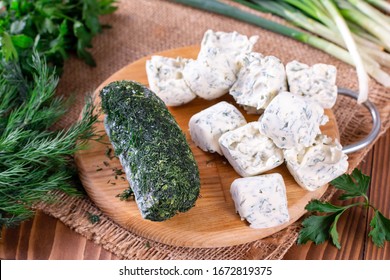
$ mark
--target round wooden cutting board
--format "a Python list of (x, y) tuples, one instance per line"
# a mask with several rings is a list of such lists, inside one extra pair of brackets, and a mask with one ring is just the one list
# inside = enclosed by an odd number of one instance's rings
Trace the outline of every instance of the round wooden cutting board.
[[(223, 156), (204, 152), (195, 146), (189, 135), (188, 122), (192, 115), (222, 100), (235, 104), (230, 95), (227, 94), (223, 97), (212, 101), (208, 101), (198, 98), (188, 104), (178, 107), (170, 107), (169, 109), (181, 127), (194, 154), (200, 170), (201, 186), (200, 196), (194, 207), (185, 213), (181, 213), (164, 222), (154, 222), (142, 219), (136, 204), (133, 200), (125, 201), (120, 200), (117, 196), (130, 186), (121, 172), (122, 168), (118, 159), (114, 157), (107, 136), (103, 139), (106, 144), (93, 141), (88, 142), (88, 149), (78, 152), (76, 159), (83, 185), (91, 199), (103, 213), (120, 225), (139, 236), (170, 245), (190, 247), (220, 247), (241, 244), (263, 238), (281, 230), (301, 217), (305, 212), (304, 207), (312, 198), (320, 198), (328, 186), (322, 187), (314, 192), (307, 191), (298, 186), (284, 164), (266, 173), (278, 172), (283, 176), (287, 190), (288, 206), (290, 217), (290, 222), (277, 227), (265, 229), (252, 229), (246, 221), (242, 221), (236, 212), (230, 193), (230, 186), (233, 180), (240, 177)], [(125, 67), (106, 80), (96, 91), (97, 96), (102, 87), (115, 80), (134, 80), (148, 86), (145, 68), (145, 61), (151, 57), (147, 56)], [(199, 50), (196, 45), (155, 54), (170, 57), (196, 58)], [(333, 138), (339, 138), (337, 124), (331, 110), (325, 110), (330, 120), (322, 129), (323, 133)], [(257, 120), (259, 115), (249, 115), (242, 111), (248, 122)], [(104, 131), (103, 122), (98, 122), (95, 128), (99, 131)], [(101, 102), (98, 97), (95, 102)], [(104, 120), (102, 115), (99, 120)]]

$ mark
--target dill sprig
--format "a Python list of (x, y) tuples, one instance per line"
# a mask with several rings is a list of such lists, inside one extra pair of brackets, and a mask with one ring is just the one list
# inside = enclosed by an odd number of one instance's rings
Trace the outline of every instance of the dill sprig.
[(19, 63), (13, 62), (3, 62), (0, 67), (0, 226), (11, 226), (29, 218), (34, 214), (33, 205), (40, 201), (54, 202), (55, 198), (51, 191), (58, 190), (70, 194), (79, 194), (78, 190), (74, 187), (71, 179), (74, 174), (73, 161), (73, 154), (84, 147), (85, 140), (98, 137), (93, 127), (98, 117), (91, 98), (88, 98), (79, 121), (66, 129), (57, 130), (49, 129), (66, 111), (66, 101), (61, 97), (54, 95), (59, 79), (53, 71), (48, 70), (46, 61), (40, 57), (37, 53), (33, 53), (31, 68), (33, 80), (29, 81), (23, 77)]

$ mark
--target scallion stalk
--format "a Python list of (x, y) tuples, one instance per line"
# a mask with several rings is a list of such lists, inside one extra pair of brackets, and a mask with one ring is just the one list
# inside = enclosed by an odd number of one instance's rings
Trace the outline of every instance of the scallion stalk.
[[(356, 67), (358, 75), (360, 95), (359, 102), (363, 102), (367, 98), (368, 92), (368, 78), (367, 74), (386, 87), (390, 87), (390, 75), (381, 69), (381, 65), (389, 66), (390, 54), (383, 49), (389, 49), (390, 37), (385, 24), (380, 25), (361, 10), (367, 3), (362, 5), (360, 0), (323, 0), (319, 1), (303, 0), (276, 0), (272, 1), (260, 0), (233, 0), (236, 2), (264, 13), (270, 13), (280, 17), (293, 24), (299, 28), (291, 27), (266, 19), (258, 15), (244, 11), (236, 7), (217, 0), (171, 0), (176, 2), (243, 21), (282, 35), (289, 37), (312, 46)], [(372, 7), (368, 13), (377, 14), (383, 21), (390, 22), (389, 17)], [(373, 5), (386, 7), (381, 0), (366, 1)], [(345, 25), (340, 29), (344, 32), (340, 32), (339, 22), (340, 18)], [(332, 14), (326, 6), (330, 4), (334, 8)], [(335, 11), (338, 15), (335, 25)]]
[(285, 19), (297, 26), (320, 36), (334, 43), (338, 44), (342, 43), (342, 40), (339, 40), (339, 37), (335, 36), (334, 32), (324, 25), (310, 17), (301, 12), (297, 9), (281, 1), (264, 1), (252, 0), (252, 2), (257, 4), (254, 5), (247, 1), (235, 0), (235, 1), (252, 8), (264, 12), (269, 12)]
[(385, 66), (389, 66), (390, 64), (390, 54), (386, 52), (380, 51), (374, 48), (367, 47), (365, 50), (368, 54), (382, 65)]
[(369, 32), (380, 40), (384, 45), (387, 50), (390, 50), (390, 39), (389, 32), (383, 27), (375, 22), (375, 21), (358, 10), (355, 7), (344, 1), (340, 6), (340, 11), (343, 17), (348, 20), (360, 26)]
[(353, 60), (356, 67), (358, 77), (359, 87), (359, 91), (358, 104), (366, 101), (368, 97), (368, 76), (364, 65), (356, 44), (348, 27), (345, 21), (339, 12), (333, 1), (327, 0), (323, 0), (322, 2), (324, 6), (332, 17), (342, 36), (351, 55)]
[[(305, 0), (276, 0), (278, 1), (287, 3), (303, 11), (309, 15), (311, 17), (324, 24), (329, 26), (332, 22), (326, 15), (326, 10), (325, 12), (323, 8), (319, 1)], [(273, 1), (265, 1), (259, 0), (256, 2), (275, 2)]]
[(374, 21), (379, 25), (386, 29), (390, 32), (390, 24), (389, 19), (376, 9), (364, 1), (360, 0), (348, 0), (351, 4), (355, 6), (359, 11), (363, 13)]
[(263, 18), (258, 16), (251, 13), (246, 12), (224, 3), (220, 2), (216, 0), (172, 0), (172, 1), (214, 13), (226, 16), (242, 21), (261, 27), (270, 31), (276, 32), (283, 35), (297, 39), (305, 40), (303, 39), (310, 34), (301, 31)]
[(384, 0), (367, 0), (367, 2), (371, 4), (381, 10), (387, 13), (390, 13), (390, 3)]
[(347, 63), (353, 63), (347, 51), (342, 48), (319, 37), (295, 28), (289, 27), (263, 18), (254, 14), (246, 12), (216, 0), (171, 0), (174, 2), (185, 4), (192, 7), (227, 16), (249, 23), (294, 39), (320, 49), (340, 59)]

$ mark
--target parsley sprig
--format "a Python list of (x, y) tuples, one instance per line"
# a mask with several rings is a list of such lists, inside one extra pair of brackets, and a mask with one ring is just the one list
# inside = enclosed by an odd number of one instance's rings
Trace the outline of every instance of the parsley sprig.
[(92, 40), (106, 26), (100, 23), (99, 18), (101, 15), (110, 14), (116, 10), (115, 4), (117, 0), (36, 0), (32, 1), (12, 0), (0, 0), (0, 59), (20, 61), (23, 74), (27, 76), (34, 70), (31, 66), (33, 51), (37, 51), (41, 58), (45, 58), (49, 66), (55, 66), (55, 68), (60, 74), (65, 60), (70, 53), (74, 52), (89, 65), (95, 66), (95, 62), (89, 50), (92, 48)]
[(370, 183), (370, 177), (362, 173), (359, 169), (355, 168), (351, 174), (344, 174), (333, 180), (331, 183), (336, 189), (343, 191), (343, 193), (338, 199), (343, 200), (347, 200), (355, 198), (363, 198), (363, 201), (343, 206), (334, 205), (328, 202), (322, 202), (318, 200), (313, 200), (306, 205), (305, 209), (311, 212), (316, 212), (320, 215), (312, 215), (304, 219), (302, 223), (303, 227), (300, 232), (298, 238), (298, 244), (304, 244), (311, 239), (315, 244), (319, 244), (329, 239), (339, 250), (341, 247), (339, 240), (339, 235), (337, 229), (337, 224), (341, 216), (349, 209), (355, 207), (373, 208), (374, 215), (370, 223), (371, 230), (368, 235), (372, 238), (373, 243), (378, 247), (382, 247), (386, 241), (390, 241), (390, 220), (384, 216), (381, 212), (370, 203), (367, 193)]

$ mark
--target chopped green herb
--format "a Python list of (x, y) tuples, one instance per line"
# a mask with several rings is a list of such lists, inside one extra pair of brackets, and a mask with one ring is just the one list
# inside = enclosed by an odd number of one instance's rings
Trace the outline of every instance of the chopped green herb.
[(121, 175), (126, 174), (121, 170), (123, 169), (116, 168), (111, 169), (113, 170), (115, 175)]
[(98, 215), (92, 214), (88, 212), (87, 211), (88, 220), (93, 224), (95, 224), (99, 222), (100, 221), (100, 217)]
[(134, 193), (130, 187), (129, 187), (120, 194), (119, 194), (116, 196), (120, 198), (120, 200), (128, 200), (134, 198)]
[(113, 150), (111, 150), (113, 149), (107, 146), (106, 148), (105, 155), (105, 156), (111, 160), (116, 156), (114, 156), (112, 154)]

